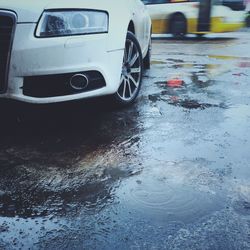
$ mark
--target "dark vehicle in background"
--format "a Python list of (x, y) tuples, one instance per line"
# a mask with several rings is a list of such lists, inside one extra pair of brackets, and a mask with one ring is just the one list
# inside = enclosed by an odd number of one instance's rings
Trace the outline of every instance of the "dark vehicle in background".
[(244, 1), (242, 0), (223, 0), (222, 3), (223, 5), (228, 7), (235, 11), (241, 11), (246, 9), (246, 6)]

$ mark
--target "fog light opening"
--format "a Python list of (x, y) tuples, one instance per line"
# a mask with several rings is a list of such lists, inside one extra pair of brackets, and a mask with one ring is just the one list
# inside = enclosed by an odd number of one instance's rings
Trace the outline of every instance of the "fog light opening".
[(70, 80), (70, 87), (75, 90), (78, 91), (84, 90), (88, 85), (89, 84), (89, 80), (87, 76), (83, 74), (76, 74), (72, 76)]

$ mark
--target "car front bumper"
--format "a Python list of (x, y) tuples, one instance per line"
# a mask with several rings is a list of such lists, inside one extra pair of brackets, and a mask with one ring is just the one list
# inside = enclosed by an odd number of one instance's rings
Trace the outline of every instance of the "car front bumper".
[[(9, 66), (7, 86), (6, 91), (0, 95), (0, 98), (9, 98), (32, 103), (47, 103), (60, 102), (98, 96), (112, 94), (116, 92), (119, 86), (123, 58), (124, 48), (120, 48), (108, 49), (108, 38), (109, 34), (99, 34), (76, 36), (69, 36), (53, 38), (35, 38), (34, 33), (36, 27), (36, 23), (24, 23), (17, 24), (14, 37)], [(39, 77), (68, 74), (83, 72), (94, 71), (100, 73), (103, 77), (105, 84), (100, 88), (88, 91), (84, 91), (72, 92), (68, 94), (53, 96), (47, 96), (39, 97), (25, 94), (24, 89), (24, 85), (25, 79), (32, 77)], [(36, 89), (36, 80), (32, 83)]]

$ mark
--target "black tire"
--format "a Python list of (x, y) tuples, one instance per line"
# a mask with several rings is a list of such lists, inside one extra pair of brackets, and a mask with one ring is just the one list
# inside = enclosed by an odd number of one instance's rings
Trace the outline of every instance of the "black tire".
[(145, 70), (146, 70), (150, 69), (151, 53), (151, 49), (152, 47), (151, 36), (150, 39), (147, 53), (144, 59), (143, 60), (143, 66)]
[(121, 107), (127, 106), (133, 103), (138, 95), (141, 87), (143, 67), (143, 62), (141, 49), (139, 43), (136, 38), (134, 34), (128, 31), (126, 38), (124, 56), (122, 70), (121, 74), (120, 85), (117, 91), (113, 96), (113, 101), (114, 99), (115, 104)]
[(170, 33), (176, 38), (182, 38), (186, 35), (187, 31), (187, 24), (186, 19), (183, 15), (179, 14), (175, 14), (171, 19), (170, 24)]

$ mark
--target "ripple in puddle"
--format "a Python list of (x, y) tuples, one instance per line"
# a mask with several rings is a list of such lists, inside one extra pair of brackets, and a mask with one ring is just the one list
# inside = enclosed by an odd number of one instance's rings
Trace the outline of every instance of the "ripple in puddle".
[(143, 172), (140, 176), (127, 179), (120, 187), (116, 194), (120, 201), (123, 207), (130, 211), (135, 211), (136, 214), (145, 218), (150, 218), (164, 222), (175, 221), (180, 221), (184, 223), (192, 222), (198, 219), (222, 208), (224, 203), (219, 195), (210, 193), (196, 189), (195, 186), (186, 184), (181, 179), (176, 182), (169, 180), (167, 173), (163, 167), (162, 171), (155, 170)]

